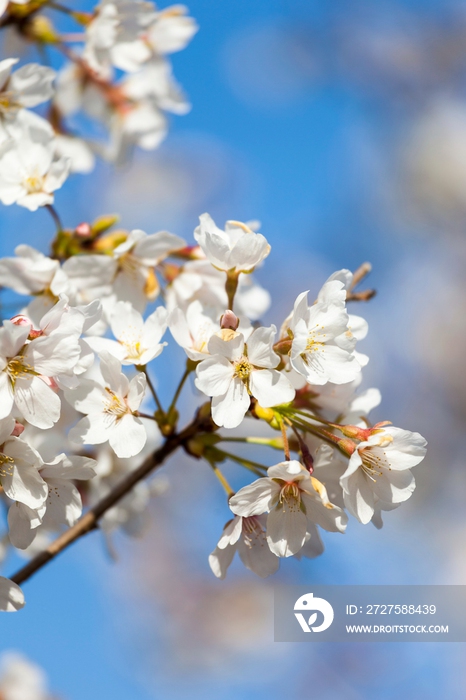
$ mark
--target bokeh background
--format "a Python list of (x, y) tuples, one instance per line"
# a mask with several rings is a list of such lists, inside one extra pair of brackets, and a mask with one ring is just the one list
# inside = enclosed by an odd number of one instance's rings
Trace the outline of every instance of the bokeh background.
[[(26, 584), (27, 608), (13, 616), (2, 616), (0, 649), (17, 649), (45, 668), (55, 695), (72, 700), (173, 700), (214, 696), (221, 700), (244, 698), (317, 697), (321, 700), (393, 698), (461, 700), (466, 694), (463, 644), (273, 644), (272, 587), (278, 582), (345, 584), (465, 584), (466, 491), (463, 425), (466, 413), (465, 330), (466, 258), (466, 9), (462, 0), (237, 0), (233, 3), (190, 0), (189, 6), (201, 29), (190, 46), (173, 58), (176, 74), (194, 106), (189, 116), (173, 118), (168, 139), (156, 153), (137, 152), (131, 164), (115, 170), (102, 163), (91, 176), (76, 176), (56, 195), (57, 208), (69, 225), (117, 210), (124, 226), (153, 232), (163, 228), (190, 239), (199, 214), (207, 210), (220, 224), (227, 219), (259, 219), (273, 250), (258, 277), (274, 298), (266, 321), (279, 324), (300, 290), (316, 290), (333, 270), (372, 261), (371, 284), (379, 293), (371, 303), (355, 310), (369, 319), (370, 335), (360, 348), (372, 358), (364, 374), (364, 387), (379, 386), (384, 400), (373, 416), (426, 435), (430, 447), (427, 460), (415, 469), (417, 488), (409, 503), (386, 515), (382, 531), (352, 521), (344, 537), (324, 533), (326, 553), (316, 561), (284, 561), (275, 578), (263, 582), (234, 562), (224, 583), (214, 578), (206, 561), (228, 516), (225, 500), (207, 466), (177, 456), (164, 471), (171, 483), (166, 495), (154, 500), (148, 531), (139, 541), (116, 537), (117, 563), (110, 560), (97, 533), (80, 542)], [(45, 250), (54, 230), (46, 212), (30, 213), (18, 207), (1, 207), (1, 255), (12, 254), (14, 246), (24, 241)], [(224, 471), (236, 487), (248, 480), (239, 467), (228, 465)], [(160, 380), (162, 392), (176, 385), (175, 375)], [(8, 574), (19, 562), (10, 560)]]

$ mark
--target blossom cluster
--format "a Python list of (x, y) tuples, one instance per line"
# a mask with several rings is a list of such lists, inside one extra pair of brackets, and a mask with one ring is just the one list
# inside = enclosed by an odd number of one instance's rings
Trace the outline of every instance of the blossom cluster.
[[(49, 21), (43, 26), (35, 4), (25, 2), (0, 5), (0, 10), (10, 22), (16, 22), (26, 36), (59, 49), (66, 59), (59, 71), (33, 62), (17, 68), (18, 58), (10, 58), (0, 61), (0, 201), (7, 205), (16, 203), (33, 211), (53, 203), (55, 191), (61, 187), (70, 173), (88, 173), (93, 169), (96, 155), (120, 162), (134, 145), (149, 150), (156, 148), (165, 137), (168, 129), (167, 112), (181, 115), (190, 111), (189, 103), (173, 77), (169, 55), (184, 48), (198, 29), (185, 7), (177, 5), (159, 11), (153, 3), (125, 0), (103, 0), (92, 13), (69, 12), (83, 31), (70, 37), (58, 32)], [(108, 137), (102, 141), (87, 137), (82, 128), (83, 118), (101, 123)], [(31, 109), (49, 103), (48, 114), (42, 116)]]
[[(344, 533), (350, 515), (361, 523), (382, 527), (381, 513), (399, 507), (415, 490), (411, 469), (424, 459), (427, 444), (422, 436), (381, 421), (372, 424), (368, 415), (382, 400), (377, 389), (358, 391), (368, 357), (358, 349), (369, 328), (362, 317), (348, 312), (347, 302), (368, 300), (372, 293), (354, 291), (371, 268), (336, 271), (316, 292), (303, 291), (278, 325), (261, 323), (272, 299), (253, 276), (272, 250), (257, 221), (228, 221), (221, 229), (207, 213), (201, 215), (192, 242), (165, 230), (150, 233), (116, 228), (117, 217), (106, 216), (65, 229), (52, 205), (54, 191), (63, 183), (74, 162), (61, 137), (61, 116), (75, 104), (106, 113), (116, 157), (128, 140), (152, 148), (162, 132), (144, 131), (150, 109), (162, 119), (160, 110), (180, 108), (182, 98), (173, 83), (166, 55), (183, 47), (197, 29), (182, 6), (158, 12), (151, 3), (125, 0), (103, 0), (91, 15), (70, 12), (85, 27), (84, 48), (57, 81), (58, 92), (53, 94), (54, 71), (31, 63), (13, 71), (15, 59), (0, 63), (0, 201), (35, 209), (47, 205), (57, 226), (50, 255), (21, 243), (13, 256), (0, 258), (0, 286), (26, 298), (16, 314), (3, 320), (0, 332), (0, 496), (8, 527), (1, 541), (4, 555), (9, 545), (33, 557), (57, 531), (75, 526), (85, 505), (92, 509), (117, 491), (119, 497), (98, 513), (111, 552), (113, 531), (120, 527), (132, 536), (143, 530), (150, 498), (165, 491), (164, 481), (135, 479), (125, 491), (120, 485), (147, 463), (144, 477), (178, 446), (195, 459), (206, 460), (228, 496), (230, 517), (208, 562), (214, 574), (223, 579), (236, 551), (246, 567), (262, 577), (275, 573), (283, 557), (314, 557), (324, 552), (320, 531)], [(186, 357), (174, 395), (167, 407), (158, 394), (164, 382), (163, 358), (172, 363), (183, 351)], [(185, 382), (191, 379), (199, 400), (192, 422), (180, 431), (178, 404)], [(234, 493), (218, 465), (233, 461), (260, 477)], [(14, 581), (0, 577), (0, 610), (14, 611), (25, 605), (22, 591)], [(253, 445), (281, 452), (264, 465), (251, 457)], [(31, 112), (30, 108), (53, 97), (50, 122)], [(41, 29), (34, 7), (22, 23), (31, 32)], [(247, 456), (229, 451), (230, 443), (249, 447)], [(12, 23), (22, 2), (4, 8)], [(115, 85), (115, 71), (131, 74)], [(143, 86), (151, 85), (150, 100)]]

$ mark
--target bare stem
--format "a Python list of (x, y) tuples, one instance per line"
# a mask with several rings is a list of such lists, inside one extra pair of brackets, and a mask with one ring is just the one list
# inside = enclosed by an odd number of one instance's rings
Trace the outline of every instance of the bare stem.
[(63, 230), (63, 226), (60, 218), (55, 208), (50, 204), (49, 203), (46, 207), (53, 219), (56, 227), (57, 233), (59, 233)]
[(189, 359), (187, 363), (186, 369), (179, 383), (174, 396), (170, 405), (167, 414), (171, 414), (175, 407), (183, 387), (188, 377), (192, 370)]
[(289, 445), (286, 428), (283, 418), (280, 418), (280, 426), (282, 434), (283, 442), (283, 447), (286, 461), (290, 461), (290, 452)]
[(139, 369), (145, 374), (148, 386), (152, 394), (158, 409), (161, 413), (164, 413), (161, 403), (159, 399), (155, 388), (151, 380), (147, 370), (146, 366), (141, 366), (137, 368)]
[(200, 411), (193, 420), (182, 432), (167, 437), (163, 445), (148, 457), (144, 461), (139, 467), (130, 473), (107, 495), (85, 513), (75, 525), (67, 530), (46, 548), (12, 576), (11, 580), (20, 585), (74, 542), (98, 527), (98, 522), (106, 512), (118, 503), (125, 495), (131, 491), (136, 484), (148, 476), (153, 470), (162, 465), (166, 458), (183, 445), (199, 431), (212, 429), (210, 418), (202, 417)]

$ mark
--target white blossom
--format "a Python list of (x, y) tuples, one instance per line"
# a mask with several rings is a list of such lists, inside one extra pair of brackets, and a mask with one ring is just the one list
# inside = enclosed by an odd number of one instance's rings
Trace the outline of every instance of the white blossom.
[(202, 214), (200, 218), (200, 225), (194, 230), (194, 237), (213, 266), (221, 270), (228, 271), (233, 270), (237, 272), (250, 272), (268, 256), (271, 248), (262, 234), (256, 233), (245, 223), (234, 221), (227, 221), (224, 232), (217, 227), (209, 214)]
[(384, 503), (398, 505), (410, 497), (415, 487), (415, 481), (410, 469), (420, 463), (424, 458), (426, 451), (426, 441), (419, 433), (415, 433), (390, 426), (376, 427), (370, 432), (367, 440), (360, 442), (350, 458), (347, 469), (339, 481), (343, 489), (345, 505), (351, 514), (363, 523), (369, 522), (373, 516), (377, 499)]
[(352, 381), (360, 371), (361, 367), (354, 354), (355, 339), (348, 329), (348, 315), (343, 305), (329, 301), (318, 301), (312, 306), (308, 306), (307, 291), (298, 296), (295, 303), (289, 326), (289, 334), (292, 340), (290, 356), (291, 366), (311, 384), (321, 385), (330, 381), (336, 384), (342, 384)]
[(230, 500), (230, 509), (237, 515), (248, 517), (268, 512), (266, 529), (267, 541), (272, 552), (281, 557), (291, 556), (299, 552), (308, 539), (309, 526), (313, 527), (316, 524), (327, 530), (335, 532), (345, 532), (347, 517), (341, 509), (330, 502), (324, 486), (315, 478), (296, 460), (281, 462), (267, 470), (268, 477), (261, 478), (239, 490)]
[(20, 139), (10, 139), (0, 146), (0, 201), (7, 206), (15, 203), (35, 212), (39, 207), (52, 204), (54, 200), (54, 191), (60, 188), (68, 176), (69, 170), (69, 159), (56, 157), (52, 143), (35, 142), (25, 133)]
[(92, 337), (87, 338), (87, 342), (91, 348), (98, 352), (106, 350), (115, 356), (125, 365), (146, 365), (161, 354), (166, 344), (160, 342), (167, 327), (167, 310), (162, 306), (158, 307), (144, 322), (142, 315), (128, 302), (117, 302), (114, 307), (110, 317), (110, 326), (116, 341), (104, 338)]
[(224, 579), (236, 551), (237, 551), (244, 565), (249, 569), (261, 577), (266, 577), (276, 572), (279, 566), (279, 558), (271, 551), (267, 542), (265, 531), (266, 518), (262, 515), (256, 515), (249, 517), (236, 516), (225, 525), (222, 535), (215, 550), (209, 555), (209, 564), (216, 577)]
[(100, 366), (103, 382), (82, 379), (77, 389), (65, 391), (66, 398), (75, 409), (82, 413), (86, 414), (70, 432), (69, 439), (79, 444), (97, 445), (108, 441), (118, 457), (129, 457), (139, 454), (146, 442), (147, 436), (143, 423), (136, 415), (145, 394), (146, 380), (144, 373), (139, 373), (129, 381), (121, 371), (121, 363), (113, 356), (107, 352), (102, 352)]
[(250, 335), (246, 346), (243, 334), (230, 331), (221, 331), (219, 335), (212, 336), (208, 344), (208, 350), (211, 356), (199, 363), (196, 369), (196, 386), (205, 394), (212, 397), (212, 417), (217, 425), (232, 428), (240, 424), (249, 408), (251, 395), (257, 399), (261, 406), (270, 407), (289, 402), (294, 398), (294, 390), (284, 374), (274, 369), (280, 363), (280, 358), (273, 350), (273, 341), (276, 331), (275, 325), (268, 328), (258, 328)]

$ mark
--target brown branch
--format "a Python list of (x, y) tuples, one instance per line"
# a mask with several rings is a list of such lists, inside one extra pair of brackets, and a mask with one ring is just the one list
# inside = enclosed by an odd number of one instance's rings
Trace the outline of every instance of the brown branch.
[(151, 455), (136, 469), (130, 473), (107, 495), (85, 513), (75, 525), (66, 531), (16, 573), (10, 580), (20, 585), (74, 542), (98, 527), (98, 522), (102, 516), (130, 491), (139, 482), (148, 476), (153, 470), (162, 465), (166, 458), (192, 438), (200, 431), (210, 431), (214, 428), (210, 416), (210, 403), (208, 413), (202, 406), (193, 421), (181, 432), (167, 437), (163, 445)]

